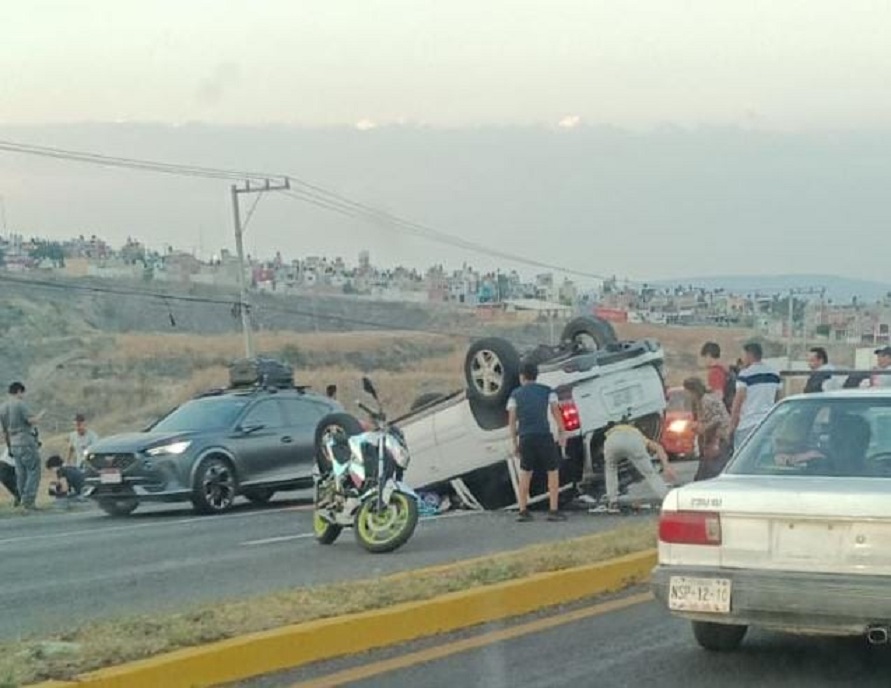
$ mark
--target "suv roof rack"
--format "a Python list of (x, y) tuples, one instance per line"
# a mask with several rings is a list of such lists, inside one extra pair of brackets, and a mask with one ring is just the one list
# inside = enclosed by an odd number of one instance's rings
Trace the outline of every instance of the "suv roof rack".
[(305, 394), (307, 390), (311, 389), (311, 385), (263, 385), (258, 383), (251, 385), (243, 385), (213, 388), (199, 392), (192, 397), (195, 399), (234, 393), (247, 394), (254, 394), (262, 392), (276, 393), (280, 391), (296, 391), (301, 394)]

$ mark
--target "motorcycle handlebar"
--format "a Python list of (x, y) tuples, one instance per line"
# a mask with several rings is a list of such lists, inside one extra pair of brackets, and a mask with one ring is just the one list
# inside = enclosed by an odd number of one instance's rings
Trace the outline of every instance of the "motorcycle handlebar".
[(359, 408), (365, 412), (372, 418), (377, 421), (382, 420), (384, 416), (381, 412), (373, 410), (368, 406), (363, 403), (362, 401), (357, 402)]

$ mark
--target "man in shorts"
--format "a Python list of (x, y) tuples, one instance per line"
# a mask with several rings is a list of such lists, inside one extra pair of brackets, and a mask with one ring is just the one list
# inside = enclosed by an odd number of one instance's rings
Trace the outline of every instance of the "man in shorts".
[(565, 515), (559, 512), (559, 457), (548, 417), (549, 412), (554, 419), (558, 429), (560, 446), (565, 446), (565, 434), (556, 394), (550, 387), (537, 382), (538, 368), (535, 363), (527, 362), (520, 367), (520, 386), (512, 392), (507, 405), (510, 432), (514, 453), (520, 460), (520, 479), (518, 500), (519, 510), (518, 521), (524, 522), (533, 520), (527, 506), (533, 472), (546, 472), (550, 509), (547, 517), (549, 521), (565, 521)]

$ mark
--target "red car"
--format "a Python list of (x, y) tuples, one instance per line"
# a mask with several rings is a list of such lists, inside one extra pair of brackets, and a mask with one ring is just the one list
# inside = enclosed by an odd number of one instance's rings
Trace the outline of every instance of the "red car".
[(674, 387), (666, 391), (667, 404), (664, 416), (661, 443), (671, 459), (686, 458), (694, 458), (696, 454), (696, 434), (693, 428), (694, 418), (692, 406), (689, 398), (682, 387)]

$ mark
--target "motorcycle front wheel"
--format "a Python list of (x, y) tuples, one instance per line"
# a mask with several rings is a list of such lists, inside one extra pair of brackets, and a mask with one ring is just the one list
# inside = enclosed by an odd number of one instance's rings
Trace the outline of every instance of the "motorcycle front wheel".
[(332, 524), (323, 518), (319, 511), (315, 510), (313, 516), (313, 528), (315, 537), (318, 542), (323, 545), (329, 545), (334, 543), (342, 532), (342, 526)]
[(356, 516), (355, 525), (355, 535), (360, 545), (371, 553), (384, 553), (394, 551), (410, 539), (418, 523), (419, 513), (417, 502), (412, 496), (396, 491), (391, 496), (388, 504), (380, 511), (376, 510), (377, 498), (369, 498), (361, 506)]

